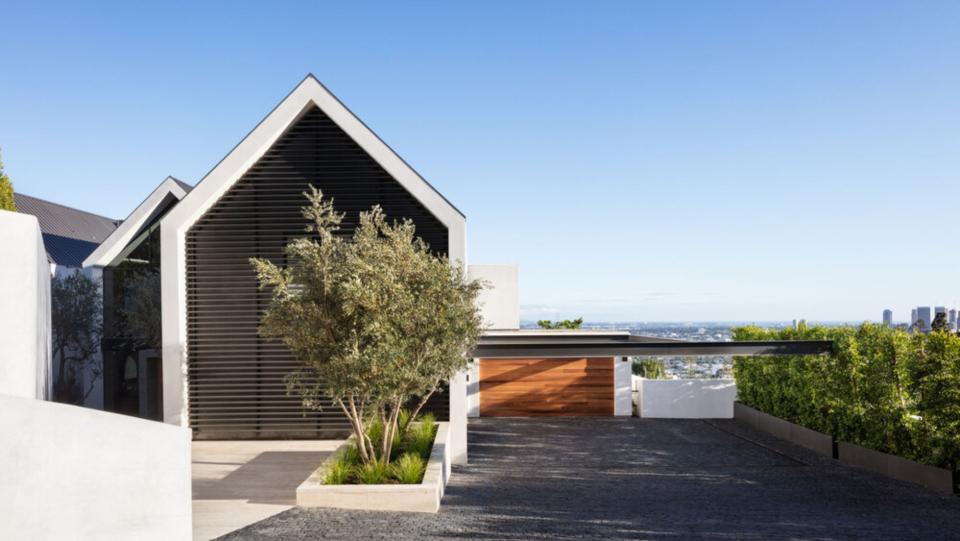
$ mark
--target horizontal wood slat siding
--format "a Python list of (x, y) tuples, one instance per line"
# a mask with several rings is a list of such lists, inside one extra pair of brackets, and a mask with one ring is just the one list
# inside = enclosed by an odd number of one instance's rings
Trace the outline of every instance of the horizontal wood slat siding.
[[(261, 315), (269, 302), (269, 293), (257, 291), (257, 283), (248, 258), (266, 258), (285, 265), (283, 248), (289, 240), (306, 235), (300, 208), (306, 203), (302, 193), (312, 184), (334, 199), (335, 208), (344, 213), (343, 234), (353, 234), (360, 213), (379, 203), (389, 219), (409, 218), (415, 223), (418, 233), (436, 253), (448, 254), (447, 229), (317, 107), (306, 112), (277, 142), (186, 234), (188, 399), (190, 423), (196, 439), (267, 438), (319, 438), (341, 436), (350, 429), (338, 407), (329, 404), (320, 411), (304, 411), (298, 398), (287, 396), (283, 377), (298, 365), (284, 345), (257, 335)], [(447, 393), (441, 393), (429, 404), (441, 420), (448, 420)]]
[(601, 358), (561, 359), (486, 359), (480, 361), (479, 398), (481, 416), (611, 416), (614, 412), (614, 365), (612, 357)]

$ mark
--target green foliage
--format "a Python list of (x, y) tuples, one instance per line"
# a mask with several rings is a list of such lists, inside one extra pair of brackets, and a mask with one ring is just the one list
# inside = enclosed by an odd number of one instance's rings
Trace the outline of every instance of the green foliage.
[(748, 327), (733, 329), (734, 340), (834, 340), (835, 348), (831, 354), (816, 356), (734, 357), (734, 369), (739, 398), (743, 403), (773, 415), (834, 436), (838, 439), (936, 466), (956, 470), (960, 464), (960, 337), (943, 332), (917, 333), (866, 323), (860, 326), (829, 328), (819, 326), (777, 330)]
[(666, 370), (663, 362), (655, 359), (636, 357), (632, 359), (632, 374), (649, 379), (666, 379)]
[(931, 328), (933, 331), (948, 332), (950, 329), (946, 313), (940, 312), (935, 315), (933, 322), (931, 324)]
[(355, 468), (355, 474), (358, 481), (362, 484), (384, 484), (387, 480), (390, 473), (390, 469), (388, 465), (380, 461), (372, 461), (363, 464)]
[(413, 484), (420, 483), (423, 477), (426, 467), (426, 461), (420, 455), (413, 453), (405, 453), (391, 465), (391, 476), (402, 484)]
[(342, 455), (329, 466), (323, 479), (323, 484), (334, 485), (345, 484), (354, 471), (354, 463), (346, 460)]
[(3, 166), (2, 159), (0, 159), (0, 210), (4, 210), (16, 212), (17, 210), (15, 202), (13, 186), (9, 177), (5, 172)]
[[(379, 206), (360, 214), (358, 227), (349, 239), (339, 231), (344, 215), (335, 211), (332, 200), (323, 199), (321, 192), (312, 188), (303, 211), (309, 235), (292, 241), (284, 248), (288, 266), (280, 267), (264, 259), (251, 259), (262, 289), (272, 291), (272, 301), (263, 317), (260, 331), (262, 335), (280, 338), (300, 362), (300, 368), (286, 378), (289, 392), (300, 396), (306, 407), (316, 409), (331, 401), (349, 418), (363, 462), (389, 462), (401, 407), (416, 397), (428, 397), (442, 383), (467, 366), (466, 353), (474, 346), (482, 331), (482, 321), (475, 302), (482, 284), (465, 280), (463, 270), (443, 257), (437, 257), (417, 235), (410, 220), (388, 223)], [(377, 446), (369, 439), (365, 425), (372, 419), (381, 419), (384, 431)]]
[(561, 321), (553, 322), (550, 320), (540, 320), (537, 322), (538, 326), (544, 329), (581, 329), (583, 322), (583, 318), (581, 317), (574, 320), (565, 319)]
[(431, 453), (436, 432), (437, 427), (435, 417), (432, 413), (427, 413), (421, 417), (421, 421), (411, 426), (406, 438), (405, 448), (417, 454), (423, 458), (428, 459)]
[[(102, 374), (102, 365), (99, 354), (102, 331), (102, 302), (99, 282), (79, 272), (75, 272), (51, 279), (51, 315), (52, 353), (57, 369), (53, 383), (53, 398), (57, 401), (78, 405), (82, 405), (94, 387), (95, 382)], [(89, 374), (91, 378), (84, 378), (83, 373)]]

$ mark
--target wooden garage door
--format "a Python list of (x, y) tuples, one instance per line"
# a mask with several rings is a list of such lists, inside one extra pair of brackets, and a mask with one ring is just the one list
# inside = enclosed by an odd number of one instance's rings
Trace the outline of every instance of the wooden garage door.
[(480, 396), (480, 416), (612, 416), (614, 412), (614, 367), (613, 358), (596, 358), (562, 359), (557, 358), (537, 359), (480, 359), (479, 397)]

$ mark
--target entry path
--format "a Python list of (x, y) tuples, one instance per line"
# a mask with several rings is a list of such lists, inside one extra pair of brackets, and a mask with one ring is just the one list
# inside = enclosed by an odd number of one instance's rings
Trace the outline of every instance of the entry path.
[(956, 539), (960, 534), (960, 500), (849, 467), (754, 431), (735, 421), (663, 420), (625, 418), (498, 419), (471, 419), (469, 434), (470, 467), (456, 469), (438, 515), (307, 509), (294, 508), (224, 537), (229, 540), (326, 539), (734, 539)]
[(193, 536), (195, 541), (206, 541), (289, 509), (295, 505), (295, 489), (326, 457), (341, 444), (343, 440), (321, 440), (317, 441), (197, 441), (192, 444)]

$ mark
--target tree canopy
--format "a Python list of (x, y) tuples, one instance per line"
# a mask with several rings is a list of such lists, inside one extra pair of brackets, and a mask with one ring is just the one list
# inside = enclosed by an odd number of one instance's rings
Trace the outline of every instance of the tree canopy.
[[(301, 397), (306, 407), (317, 409), (330, 400), (349, 418), (363, 462), (389, 463), (393, 439), (404, 431), (439, 385), (467, 367), (466, 353), (473, 347), (481, 334), (481, 318), (475, 302), (482, 285), (478, 282), (465, 280), (461, 267), (431, 253), (428, 246), (415, 235), (415, 226), (408, 220), (389, 223), (379, 206), (359, 215), (359, 224), (351, 238), (339, 230), (344, 215), (335, 211), (332, 200), (324, 199), (321, 191), (311, 188), (303, 211), (309, 236), (290, 241), (285, 248), (287, 264), (284, 268), (264, 259), (251, 259), (261, 287), (272, 291), (272, 300), (261, 321), (260, 334), (280, 338), (300, 362), (299, 369), (287, 377), (288, 391)], [(384, 435), (375, 442), (367, 435), (366, 425), (375, 420), (384, 426)], [(414, 400), (418, 403), (412, 415), (399, 425), (401, 407)]]
[(0, 156), (0, 210), (4, 210), (16, 212), (17, 210), (14, 195), (13, 185), (8, 175), (5, 173), (2, 160), (2, 156)]
[(581, 329), (583, 322), (583, 318), (581, 317), (574, 320), (566, 319), (561, 321), (553, 322), (550, 320), (539, 320), (537, 323), (540, 328), (547, 329)]

